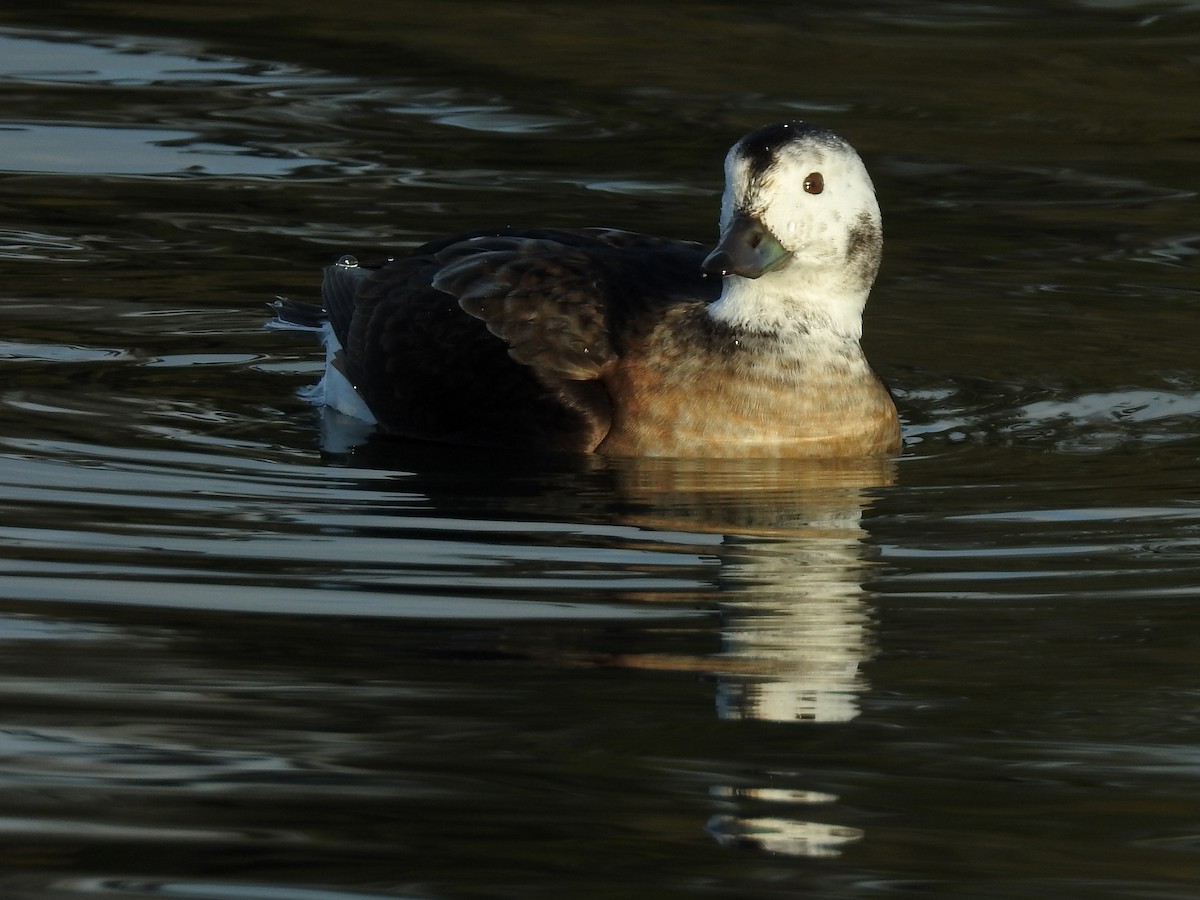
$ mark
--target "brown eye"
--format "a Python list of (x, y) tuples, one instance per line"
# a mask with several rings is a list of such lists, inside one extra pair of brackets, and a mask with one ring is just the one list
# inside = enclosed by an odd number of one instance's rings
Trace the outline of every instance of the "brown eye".
[(803, 188), (805, 192), (812, 194), (820, 194), (824, 188), (824, 179), (820, 172), (813, 172), (806, 177), (803, 183)]

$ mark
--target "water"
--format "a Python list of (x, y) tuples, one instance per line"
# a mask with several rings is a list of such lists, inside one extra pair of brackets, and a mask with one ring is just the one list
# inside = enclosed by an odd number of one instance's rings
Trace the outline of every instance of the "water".
[[(1200, 373), (1195, 352), (1200, 12), (1186, 3), (814, 4), (752, 9), (740, 4), (214, 4), (27, 9), (0, 13), (0, 890), (5, 898), (216, 900), (718, 897), (1195, 898), (1200, 882)], [(877, 183), (885, 216), (886, 260), (866, 318), (868, 353), (897, 391), (909, 442), (901, 460), (874, 466), (525, 460), (342, 441), (297, 394), (323, 366), (311, 336), (263, 330), (272, 296), (314, 297), (323, 264), (400, 252), (429, 236), (482, 224), (615, 225), (704, 240), (714, 236), (722, 153), (753, 126), (798, 114), (840, 130), (860, 149)]]

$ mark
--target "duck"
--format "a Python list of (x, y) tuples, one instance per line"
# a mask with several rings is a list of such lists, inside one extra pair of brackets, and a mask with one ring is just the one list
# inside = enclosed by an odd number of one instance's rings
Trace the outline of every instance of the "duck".
[(434, 240), (403, 256), (370, 266), (348, 255), (324, 270), (320, 309), (277, 297), (277, 323), (321, 330), (328, 364), (313, 398), (372, 425), (385, 436), (469, 447), (624, 457), (840, 459), (893, 456), (901, 447), (899, 416), (891, 393), (867, 361), (861, 346), (863, 312), (882, 258), (882, 224), (873, 183), (858, 153), (838, 133), (803, 121), (787, 121), (758, 128), (738, 140), (725, 156), (718, 241), (712, 245), (609, 228), (487, 228)]

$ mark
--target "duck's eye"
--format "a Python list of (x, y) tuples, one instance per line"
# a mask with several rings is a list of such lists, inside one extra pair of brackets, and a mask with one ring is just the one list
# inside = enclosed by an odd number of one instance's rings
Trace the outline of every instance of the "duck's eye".
[(820, 172), (813, 172), (806, 177), (803, 183), (803, 188), (805, 192), (812, 194), (820, 194), (824, 188), (824, 179)]

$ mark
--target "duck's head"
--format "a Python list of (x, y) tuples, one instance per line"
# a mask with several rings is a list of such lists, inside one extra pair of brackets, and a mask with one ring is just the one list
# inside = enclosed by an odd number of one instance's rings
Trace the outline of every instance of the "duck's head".
[(726, 278), (722, 298), (710, 307), (712, 316), (754, 330), (809, 329), (822, 326), (857, 337), (861, 330), (861, 314), (880, 263), (882, 247), (881, 216), (871, 180), (857, 152), (836, 133), (799, 121), (765, 126), (745, 136), (730, 149), (725, 161), (726, 185), (723, 193), (720, 242), (704, 262), (705, 272)]

